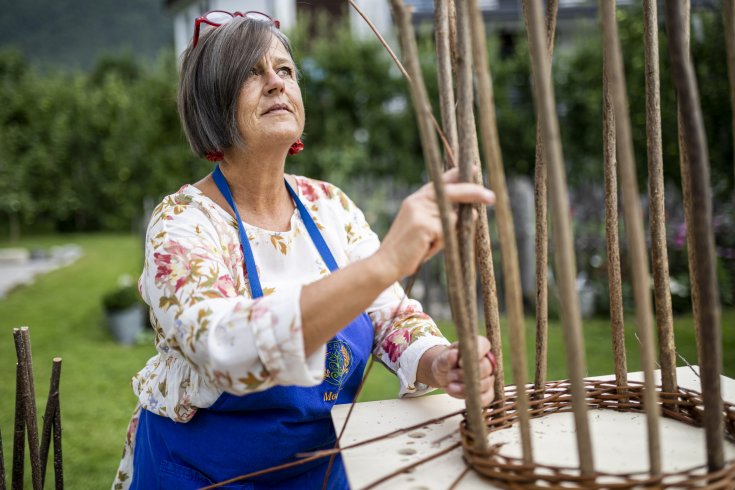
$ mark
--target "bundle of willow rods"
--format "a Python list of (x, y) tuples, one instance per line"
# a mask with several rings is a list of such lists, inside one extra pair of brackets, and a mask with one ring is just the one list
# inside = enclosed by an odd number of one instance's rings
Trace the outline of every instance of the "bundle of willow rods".
[[(604, 147), (607, 231), (610, 266), (611, 317), (616, 383), (621, 400), (634, 400), (644, 408), (647, 421), (650, 479), (661, 477), (659, 422), (660, 404), (653, 371), (655, 354), (649, 267), (635, 165), (614, 1), (600, 1), (600, 7), (604, 48)], [(555, 271), (561, 298), (571, 400), (574, 410), (581, 476), (595, 475), (585, 399), (584, 357), (568, 199), (550, 68), (557, 6), (555, 1), (547, 2), (545, 31), (539, 2), (523, 1), (531, 58), (538, 118), (536, 169), (537, 244), (537, 348), (534, 396), (543, 398), (546, 384), (546, 180), (548, 171), (556, 264)], [(498, 194), (497, 212), (508, 304), (513, 371), (517, 386), (525, 386), (525, 360), (523, 350), (522, 309), (516, 284), (517, 259), (497, 135), (490, 70), (484, 46), (484, 26), (477, 0), (436, 1), (436, 38), (441, 110), (444, 134), (446, 165), (452, 165), (454, 153), (462, 166), (473, 159), (477, 146), (471, 100), (476, 96), (491, 188)], [(644, 1), (648, 155), (653, 273), (663, 394), (677, 393), (675, 351), (668, 277), (663, 197), (656, 2)], [(713, 258), (707, 256), (707, 235), (711, 241), (711, 199), (702, 184), (708, 176), (704, 139), (694, 149), (682, 143), (682, 169), (685, 187), (698, 186), (699, 205), (692, 208), (692, 192), (685, 192), (689, 224), (696, 208), (706, 219), (696, 218), (701, 230), (690, 232), (690, 245), (697, 239), (703, 243), (691, 269), (696, 292), (695, 316), (708, 348), (717, 343), (709, 369), (703, 361), (703, 392), (711, 405), (722, 399), (712, 377), (721, 363), (719, 351), (719, 325), (712, 325), (717, 312), (716, 295), (711, 294), (715, 283), (696, 271), (710, 271)], [(645, 383), (632, 392), (627, 385), (617, 213), (617, 170), (620, 174), (636, 309), (636, 324)], [(436, 161), (439, 147), (431, 125), (438, 129), (430, 114), (417, 61), (414, 34), (407, 9), (401, 0), (392, 0), (422, 138), (434, 147), (424, 155)], [(449, 285), (457, 324), (474, 318), (474, 271), (469, 262), (470, 234), (459, 235), (461, 271), (448, 271), (448, 276), (463, 279)], [(685, 76), (692, 63), (673, 64), (680, 99), (688, 98), (685, 114), (695, 114), (688, 128), (682, 128), (683, 143), (697, 133), (703, 138), (693, 77)], [(526, 389), (515, 393), (512, 410), (520, 425), (524, 464), (533, 463)], [(722, 440), (721, 410), (707, 407), (703, 423), (707, 432), (709, 465), (712, 470), (723, 468), (713, 439)], [(494, 449), (486, 445), (484, 430), (477, 431), (476, 404), (469, 398), (466, 432), (467, 451), (474, 455), (494, 454)], [(670, 52), (674, 58), (688, 30), (666, 17), (672, 37)], [(489, 337), (493, 338), (497, 315), (497, 297), (485, 302)], [(679, 403), (670, 397), (663, 397), (667, 416), (679, 408)], [(468, 71), (468, 60), (475, 69), (476, 95)], [(695, 159), (699, 160), (694, 180), (688, 166)], [(464, 305), (452, 290), (459, 282)], [(457, 263), (449, 249), (448, 269)], [(501, 398), (496, 412), (510, 407)], [(483, 267), (486, 277), (494, 277), (492, 268)], [(706, 306), (700, 297), (705, 294), (711, 299)], [(468, 29), (473, 51), (467, 49)], [(456, 75), (456, 99), (454, 88), (453, 71)], [(499, 347), (499, 337), (492, 343)]]

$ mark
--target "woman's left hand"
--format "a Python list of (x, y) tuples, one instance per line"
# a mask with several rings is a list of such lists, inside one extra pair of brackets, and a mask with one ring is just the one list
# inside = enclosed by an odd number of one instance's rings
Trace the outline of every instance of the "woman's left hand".
[[(452, 397), (464, 399), (466, 395), (464, 376), (458, 346), (456, 342), (434, 355), (431, 361), (431, 373), (434, 380), (433, 386), (443, 389)], [(494, 399), (495, 365), (491, 362), (490, 343), (485, 336), (478, 336), (477, 340), (480, 380), (479, 385), (481, 396), (481, 402), (483, 406), (490, 404)]]

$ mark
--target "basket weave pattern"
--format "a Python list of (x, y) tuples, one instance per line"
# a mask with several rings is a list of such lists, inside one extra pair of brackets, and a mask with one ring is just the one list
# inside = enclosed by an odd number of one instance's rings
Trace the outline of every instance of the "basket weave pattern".
[[(478, 473), (507, 488), (540, 489), (570, 489), (693, 488), (709, 490), (735, 488), (735, 460), (727, 462), (722, 470), (708, 473), (706, 465), (694, 467), (684, 471), (663, 474), (655, 479), (647, 473), (616, 473), (596, 472), (590, 475), (582, 475), (578, 468), (524, 463), (521, 458), (505, 456), (500, 453), (500, 445), (491, 445), (487, 452), (479, 452), (473, 449), (473, 436), (468, 429), (466, 419), (459, 424), (464, 456), (470, 466)], [(589, 408), (643, 413), (643, 383), (631, 382), (626, 386), (617, 386), (614, 381), (585, 380), (586, 401)], [(571, 385), (569, 381), (548, 382), (542, 389), (535, 389), (530, 385), (525, 388), (530, 401), (529, 413), (533, 419), (556, 413), (572, 411)], [(676, 393), (658, 392), (663, 416), (700, 428), (704, 411), (700, 393), (680, 387)], [(490, 433), (512, 426), (518, 420), (515, 386), (506, 388), (505, 399), (496, 401), (485, 409), (485, 421)], [(725, 418), (725, 437), (735, 443), (735, 405), (724, 402), (723, 407)]]

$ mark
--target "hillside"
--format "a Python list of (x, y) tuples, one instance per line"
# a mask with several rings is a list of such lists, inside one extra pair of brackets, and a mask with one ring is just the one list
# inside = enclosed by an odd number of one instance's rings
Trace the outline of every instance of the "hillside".
[(162, 0), (75, 0), (24, 0), (3, 2), (3, 12), (0, 18), (0, 49), (16, 46), (33, 65), (43, 69), (88, 69), (100, 55), (125, 51), (133, 54), (134, 58), (154, 60), (160, 50), (173, 44), (172, 16), (166, 11)]

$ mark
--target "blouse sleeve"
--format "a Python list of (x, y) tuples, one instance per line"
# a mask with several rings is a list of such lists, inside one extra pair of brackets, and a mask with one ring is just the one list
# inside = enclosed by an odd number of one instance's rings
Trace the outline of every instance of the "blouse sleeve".
[(174, 362), (185, 360), (197, 376), (220, 390), (239, 395), (262, 390), (274, 385), (314, 386), (322, 381), (324, 349), (306, 358), (304, 352), (300, 307), (301, 284), (281, 288), (269, 295), (253, 300), (246, 295), (247, 286), (240, 283), (239, 276), (232, 272), (238, 265), (233, 262), (233, 246), (240, 246), (222, 240), (223, 233), (203, 210), (186, 202), (186, 196), (170, 197), (156, 209), (148, 229), (144, 270), (139, 284), (142, 296), (150, 306), (159, 339), (165, 346), (163, 354), (173, 350), (176, 354)]
[[(420, 303), (407, 297), (402, 287), (396, 282), (380, 294), (367, 311), (373, 323), (375, 330), (373, 346), (373, 355), (399, 378), (400, 386), (399, 397), (419, 396), (433, 389), (426, 385), (415, 381), (420, 358), (429, 349), (436, 345), (450, 345), (433, 320), (424, 312)], [(370, 228), (361, 210), (343, 193), (337, 189), (336, 191), (347, 216), (346, 230), (348, 255), (350, 262), (365, 258), (375, 253), (381, 245), (378, 237)]]

